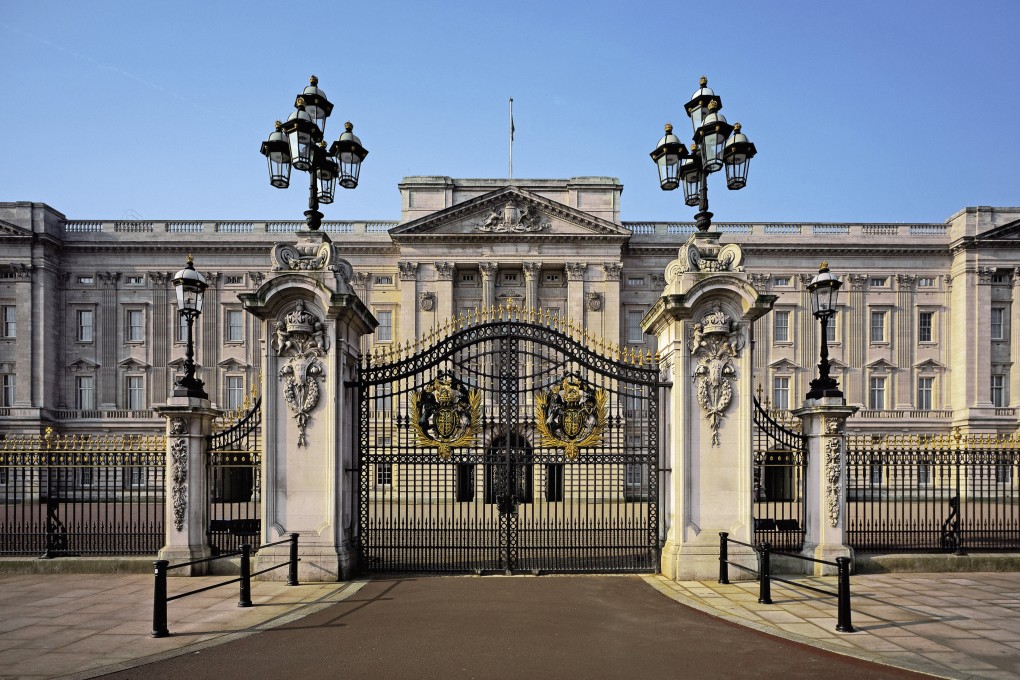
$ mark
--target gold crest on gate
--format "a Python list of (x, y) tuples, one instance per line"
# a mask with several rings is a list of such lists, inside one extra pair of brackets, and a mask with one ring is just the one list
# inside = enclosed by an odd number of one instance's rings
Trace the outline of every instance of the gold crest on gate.
[(601, 445), (608, 414), (608, 394), (604, 389), (591, 387), (575, 375), (567, 375), (560, 384), (536, 395), (536, 427), (541, 436), (541, 445), (549, 447), (561, 448), (569, 461), (577, 458), (580, 448), (593, 447)]
[(459, 381), (444, 373), (419, 392), (412, 393), (410, 401), (411, 424), (419, 446), (438, 448), (439, 454), (444, 459), (450, 458), (453, 448), (472, 445), (478, 430), (481, 413), (481, 393), (478, 389), (468, 390)]

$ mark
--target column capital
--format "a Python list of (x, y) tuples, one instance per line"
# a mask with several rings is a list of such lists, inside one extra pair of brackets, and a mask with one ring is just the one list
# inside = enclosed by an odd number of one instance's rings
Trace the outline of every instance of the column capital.
[(542, 262), (523, 262), (522, 266), (526, 280), (529, 281), (535, 279), (540, 274), (542, 266)]
[(11, 265), (17, 281), (31, 281), (34, 267), (31, 263), (15, 263)]
[(569, 262), (565, 264), (565, 270), (568, 281), (583, 281), (586, 273), (587, 263), (583, 262)]
[(619, 281), (621, 277), (622, 267), (622, 262), (606, 262), (602, 264), (606, 281)]
[(850, 285), (851, 290), (859, 291), (863, 290), (868, 278), (866, 274), (848, 274), (846, 278)]
[(398, 275), (401, 280), (405, 280), (412, 281), (416, 280), (418, 267), (419, 266), (417, 262), (407, 261), (401, 261), (397, 263), (398, 269)]
[(498, 270), (498, 264), (490, 261), (478, 262), (478, 267), (484, 282), (493, 278)]
[(447, 262), (435, 262), (434, 264), (439, 280), (453, 280), (455, 272), (455, 267), (453, 263)]
[(120, 272), (108, 272), (97, 272), (97, 276), (102, 287), (115, 287), (121, 276)]
[(166, 287), (170, 284), (171, 276), (168, 272), (148, 272), (147, 275), (150, 281), (157, 287)]

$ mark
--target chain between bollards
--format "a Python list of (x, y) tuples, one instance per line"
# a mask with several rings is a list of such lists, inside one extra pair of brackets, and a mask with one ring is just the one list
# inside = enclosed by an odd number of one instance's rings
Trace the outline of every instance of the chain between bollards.
[(288, 586), (295, 586), (299, 585), (298, 578), (298, 533), (290, 533), (290, 556), (288, 574)]
[(170, 634), (167, 627), (167, 569), (170, 561), (164, 560), (153, 561), (155, 578), (153, 606), (153, 624), (150, 636), (154, 638), (168, 637)]

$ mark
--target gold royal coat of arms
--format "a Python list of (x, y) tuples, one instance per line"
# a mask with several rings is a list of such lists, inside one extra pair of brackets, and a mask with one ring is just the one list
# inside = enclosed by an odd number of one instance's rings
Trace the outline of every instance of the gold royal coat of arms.
[(445, 459), (450, 458), (453, 448), (472, 445), (478, 430), (481, 412), (481, 393), (479, 389), (468, 390), (460, 382), (448, 375), (441, 375), (420, 391), (412, 393), (410, 402), (411, 422), (419, 446), (437, 448), (440, 456)]
[(594, 389), (575, 375), (567, 375), (560, 384), (536, 395), (536, 424), (543, 446), (563, 449), (567, 460), (576, 460), (581, 448), (600, 446), (608, 415), (608, 394), (603, 388)]

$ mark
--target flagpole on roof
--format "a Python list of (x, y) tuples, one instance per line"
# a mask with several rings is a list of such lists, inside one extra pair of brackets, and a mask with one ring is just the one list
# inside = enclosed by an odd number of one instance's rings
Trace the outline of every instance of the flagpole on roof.
[(513, 166), (512, 157), (514, 130), (513, 115), (512, 111), (513, 105), (513, 100), (511, 97), (509, 100), (510, 124), (510, 133), (509, 156), (509, 178), (512, 179), (512, 170)]

